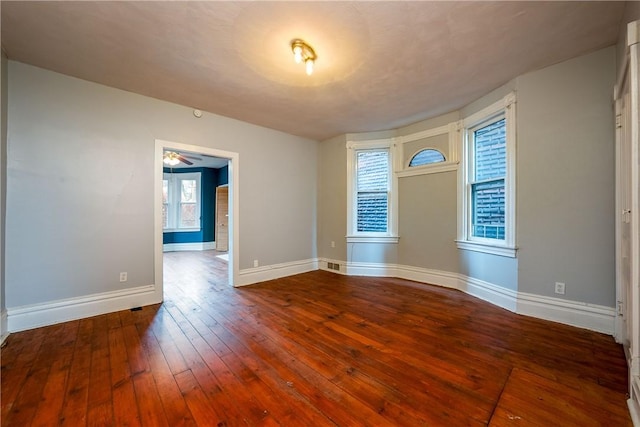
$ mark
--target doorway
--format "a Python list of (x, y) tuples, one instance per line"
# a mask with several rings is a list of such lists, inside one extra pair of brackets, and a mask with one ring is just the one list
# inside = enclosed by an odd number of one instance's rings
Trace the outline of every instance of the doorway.
[(239, 154), (207, 147), (191, 145), (182, 143), (162, 140), (155, 140), (154, 179), (154, 260), (155, 292), (158, 302), (163, 301), (163, 269), (164, 265), (163, 256), (163, 210), (164, 206), (163, 197), (163, 158), (165, 151), (196, 153), (202, 156), (214, 157), (226, 160), (228, 167), (227, 200), (227, 211), (228, 219), (225, 223), (226, 227), (228, 256), (227, 264), (228, 278), (227, 286), (235, 286), (238, 276), (239, 232), (239, 220), (238, 216), (239, 198)]

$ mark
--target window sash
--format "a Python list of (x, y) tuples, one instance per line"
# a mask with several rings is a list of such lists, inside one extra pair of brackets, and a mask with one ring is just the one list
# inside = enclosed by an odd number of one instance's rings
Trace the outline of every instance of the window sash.
[[(468, 130), (469, 146), (469, 168), (467, 190), (469, 204), (468, 227), (467, 235), (469, 240), (482, 240), (498, 242), (506, 242), (506, 204), (505, 193), (506, 187), (505, 183), (506, 171), (506, 120), (503, 113), (482, 122)], [(492, 132), (499, 123), (503, 134), (499, 147), (495, 147), (496, 143), (492, 140), (478, 140), (478, 132)], [(499, 152), (491, 158), (491, 153), (485, 154), (487, 147), (483, 147), (483, 161), (487, 161), (488, 169), (479, 170), (482, 166), (479, 157), (479, 142), (486, 144), (494, 144), (493, 149)], [(480, 175), (482, 179), (476, 179)]]
[[(354, 208), (355, 212), (355, 226), (354, 230), (356, 234), (372, 234), (387, 235), (389, 231), (391, 172), (391, 158), (389, 149), (364, 149), (355, 151), (355, 191), (356, 195)], [(366, 166), (371, 166), (371, 170), (366, 170)], [(380, 181), (384, 175), (384, 182)], [(369, 176), (364, 175), (369, 172)]]

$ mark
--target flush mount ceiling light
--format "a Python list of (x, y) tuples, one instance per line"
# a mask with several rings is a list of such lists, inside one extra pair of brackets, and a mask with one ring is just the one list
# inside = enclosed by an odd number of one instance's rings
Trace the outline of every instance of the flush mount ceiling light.
[(294, 55), (294, 59), (296, 63), (300, 63), (304, 62), (306, 69), (307, 76), (313, 74), (313, 69), (314, 63), (317, 58), (316, 54), (312, 47), (300, 39), (294, 39), (291, 43), (292, 51)]

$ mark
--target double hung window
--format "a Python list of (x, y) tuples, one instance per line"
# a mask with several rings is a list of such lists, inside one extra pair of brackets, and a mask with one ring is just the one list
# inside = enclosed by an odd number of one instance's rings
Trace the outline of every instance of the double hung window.
[(198, 172), (193, 173), (184, 173), (164, 174), (163, 185), (163, 227), (164, 231), (199, 231), (201, 227), (201, 214), (200, 205), (201, 193), (200, 178), (201, 174)]
[(516, 255), (515, 237), (515, 94), (510, 94), (501, 101), (464, 120), (464, 127), (462, 133), (463, 156), (459, 182), (460, 186), (458, 248), (512, 257)]
[(347, 240), (351, 242), (363, 241), (392, 242), (397, 242), (397, 230), (396, 197), (397, 180), (393, 173), (393, 146), (390, 139), (377, 141), (356, 142), (348, 144), (348, 161), (349, 169), (348, 177), (350, 190), (348, 194), (348, 221)]

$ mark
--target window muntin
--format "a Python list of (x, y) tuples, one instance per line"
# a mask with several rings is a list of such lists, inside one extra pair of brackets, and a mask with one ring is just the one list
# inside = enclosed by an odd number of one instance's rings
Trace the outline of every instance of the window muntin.
[(201, 192), (200, 181), (201, 172), (192, 172), (188, 173), (184, 173), (164, 174), (163, 185), (163, 227), (164, 231), (200, 231), (201, 225), (200, 192)]
[(363, 232), (386, 233), (388, 228), (390, 166), (388, 150), (358, 150), (356, 154), (356, 232)]
[(409, 162), (409, 167), (414, 167), (426, 165), (436, 163), (445, 162), (446, 159), (443, 153), (438, 150), (428, 148), (420, 151), (413, 156)]
[(504, 116), (469, 130), (472, 139), (470, 163), (472, 167), (469, 181), (471, 197), (471, 225), (470, 236), (485, 239), (505, 240), (505, 186), (506, 164), (506, 122)]

